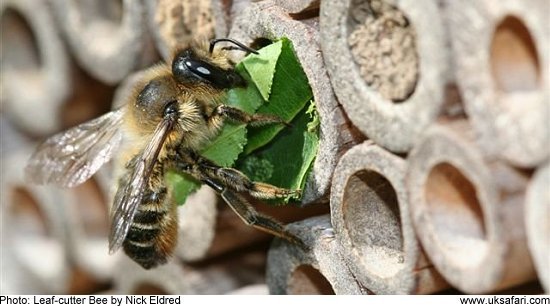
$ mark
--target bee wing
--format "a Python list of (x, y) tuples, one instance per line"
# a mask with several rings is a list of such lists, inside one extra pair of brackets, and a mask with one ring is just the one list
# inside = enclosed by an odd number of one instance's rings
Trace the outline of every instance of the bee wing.
[(25, 176), (28, 181), (38, 184), (48, 184), (52, 183), (64, 187), (72, 187), (82, 183), (90, 177), (105, 163), (110, 160), (121, 141), (120, 127), (124, 112), (122, 108), (87, 122), (79, 125), (68, 130), (52, 136), (40, 145), (30, 159), (25, 169)]
[(157, 127), (151, 139), (146, 147), (139, 155), (132, 159), (128, 168), (133, 170), (128, 175), (129, 178), (124, 185), (119, 187), (115, 196), (114, 203), (111, 212), (111, 226), (109, 238), (109, 253), (112, 254), (118, 250), (122, 245), (126, 237), (144, 193), (147, 187), (148, 181), (161, 149), (173, 123), (171, 120), (164, 119)]

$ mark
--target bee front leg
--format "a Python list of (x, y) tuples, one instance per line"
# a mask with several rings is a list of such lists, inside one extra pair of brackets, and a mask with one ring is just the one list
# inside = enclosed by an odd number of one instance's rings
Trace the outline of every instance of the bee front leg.
[(308, 248), (301, 239), (286, 230), (282, 224), (266, 215), (257, 212), (245, 198), (214, 180), (210, 179), (202, 179), (203, 182), (218, 192), (224, 200), (241, 219), (248, 225), (263, 231), (287, 240), (304, 248)]
[(211, 120), (215, 121), (220, 119), (225, 118), (238, 122), (246, 123), (252, 126), (260, 126), (270, 124), (283, 124), (288, 125), (283, 119), (277, 116), (266, 114), (257, 114), (251, 115), (246, 112), (234, 107), (229, 106), (221, 104), (216, 108), (210, 118)]

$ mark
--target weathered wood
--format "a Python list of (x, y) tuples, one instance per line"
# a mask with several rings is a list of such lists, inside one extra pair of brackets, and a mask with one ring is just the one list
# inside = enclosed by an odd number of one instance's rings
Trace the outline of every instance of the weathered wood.
[(547, 294), (550, 293), (550, 188), (550, 164), (546, 164), (538, 169), (529, 184), (527, 192), (527, 198), (525, 215), (526, 217), (525, 222), (529, 248), (536, 268), (539, 279)]
[(304, 191), (303, 204), (323, 199), (327, 194), (330, 187), (330, 180), (338, 158), (354, 144), (365, 139), (350, 124), (337, 102), (331, 88), (327, 73), (325, 69), (319, 46), (319, 29), (310, 23), (305, 23), (289, 18), (282, 8), (277, 6), (271, 1), (262, 1), (248, 6), (236, 17), (229, 36), (249, 45), (258, 39), (274, 40), (284, 36), (289, 38), (292, 42), (298, 58), (303, 68), (313, 92), (314, 98), (320, 118), (320, 141), (318, 153)]
[(70, 64), (61, 39), (56, 30), (54, 21), (45, 1), (21, 0), (7, 0), (0, 2), (0, 10), (2, 29), (2, 51), (0, 55), (0, 76), (2, 80), (0, 85), (2, 110), (17, 126), (34, 135), (46, 135), (56, 131), (61, 127), (59, 118), (64, 101), (69, 95), (71, 86), (70, 69)]
[(121, 1), (101, 0), (103, 1), (51, 1), (55, 15), (76, 58), (85, 70), (98, 79), (106, 83), (113, 84), (117, 83), (132, 71), (136, 69), (152, 63), (156, 56), (154, 50), (151, 36), (147, 29), (147, 23), (144, 4), (140, 1), (125, 0)]
[(544, 0), (526, 1), (484, 1), (471, 0), (467, 1), (446, 1), (446, 14), (450, 31), (456, 70), (456, 79), (463, 95), (467, 114), (471, 119), (474, 128), (480, 137), (477, 142), (485, 153), (492, 156), (499, 156), (520, 167), (532, 167), (538, 165), (550, 156), (548, 123), (550, 119), (550, 44), (550, 29), (548, 25), (548, 2)]
[(357, 128), (376, 143), (394, 152), (407, 152), (412, 146), (422, 132), (437, 116), (443, 102), (444, 88), (447, 76), (448, 60), (444, 28), (436, 3), (429, 1), (399, 1), (390, 6), (388, 1), (346, 1), (322, 1), (320, 17), (322, 51), (333, 88), (346, 113)]
[(467, 293), (488, 293), (520, 284), (533, 279), (535, 274), (526, 243), (524, 220), (525, 189), (528, 179), (526, 174), (499, 161), (484, 158), (475, 144), (472, 130), (466, 121), (455, 122), (433, 126), (415, 146), (408, 157), (407, 186), (410, 198), (412, 216), (417, 234), (425, 251), (438, 270), (450, 284)]
[(401, 158), (388, 152), (369, 141), (352, 148), (341, 158), (336, 168), (331, 191), (331, 216), (336, 238), (342, 249), (345, 261), (358, 280), (367, 288), (377, 294), (397, 294), (430, 293), (446, 288), (446, 284), (425, 257), (419, 246), (410, 217), (410, 203), (404, 180), (405, 178), (406, 162)]
[(310, 249), (306, 250), (299, 246), (280, 239), (276, 239), (269, 250), (267, 264), (267, 283), (271, 294), (366, 294), (367, 290), (360, 285), (344, 262), (342, 253), (336, 240), (331, 224), (329, 214), (308, 219), (288, 225), (288, 229), (300, 237)]

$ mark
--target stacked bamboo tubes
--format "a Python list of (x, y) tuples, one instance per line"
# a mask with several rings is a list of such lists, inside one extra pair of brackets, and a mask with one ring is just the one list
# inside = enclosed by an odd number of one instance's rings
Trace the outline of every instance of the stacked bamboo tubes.
[[(200, 1), (182, 0), (110, 1), (51, 1), (7, 0), (0, 3), (2, 31), (0, 116), (2, 173), (0, 184), (1, 240), (0, 293), (74, 293), (167, 294), (427, 294), (453, 288), (465, 293), (491, 293), (538, 281), (536, 290), (550, 292), (550, 193), (550, 101), (550, 33), (544, 13), (550, 9), (546, 0), (496, 0), (438, 1), (386, 0)], [(231, 37), (255, 48), (283, 36), (289, 37), (311, 86), (320, 119), (320, 148), (307, 182), (301, 207), (271, 207), (256, 202), (257, 209), (289, 224), (287, 228), (305, 241), (306, 249), (273, 237), (246, 226), (209, 188), (203, 187), (179, 207), (179, 237), (175, 255), (167, 265), (147, 272), (121, 254), (107, 255), (108, 211), (115, 190), (110, 165), (106, 165), (90, 181), (72, 190), (33, 186), (23, 181), (21, 169), (41, 138), (128, 103), (144, 69), (161, 60), (169, 62), (174, 50), (186, 46), (193, 38)]]

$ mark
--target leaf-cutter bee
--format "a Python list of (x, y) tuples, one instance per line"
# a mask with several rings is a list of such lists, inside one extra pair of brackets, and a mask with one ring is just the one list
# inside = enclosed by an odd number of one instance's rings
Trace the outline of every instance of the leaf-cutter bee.
[[(111, 225), (109, 237), (109, 252), (114, 253), (122, 247), (127, 255), (146, 269), (165, 263), (174, 250), (177, 238), (177, 212), (170, 186), (164, 182), (164, 173), (169, 170), (188, 174), (216, 190), (227, 203), (246, 224), (302, 245), (299, 238), (284, 229), (282, 224), (256, 211), (241, 193), (247, 193), (254, 198), (269, 199), (296, 195), (299, 191), (288, 190), (264, 183), (252, 181), (238, 170), (221, 167), (197, 154), (201, 148), (217, 135), (226, 119), (238, 122), (258, 125), (283, 123), (279, 117), (258, 114), (252, 115), (223, 103), (227, 89), (246, 85), (245, 81), (234, 69), (234, 63), (228, 58), (228, 50), (239, 50), (256, 53), (253, 49), (231, 39), (217, 39), (210, 42), (197, 42), (188, 48), (176, 51), (171, 64), (160, 64), (147, 70), (131, 96), (123, 107), (53, 136), (40, 145), (30, 159), (25, 170), (28, 181), (40, 184), (52, 183), (64, 187), (73, 187), (87, 180), (106, 162), (115, 157), (115, 175), (118, 185), (111, 211)], [(221, 42), (232, 43), (220, 48), (215, 46)]]

